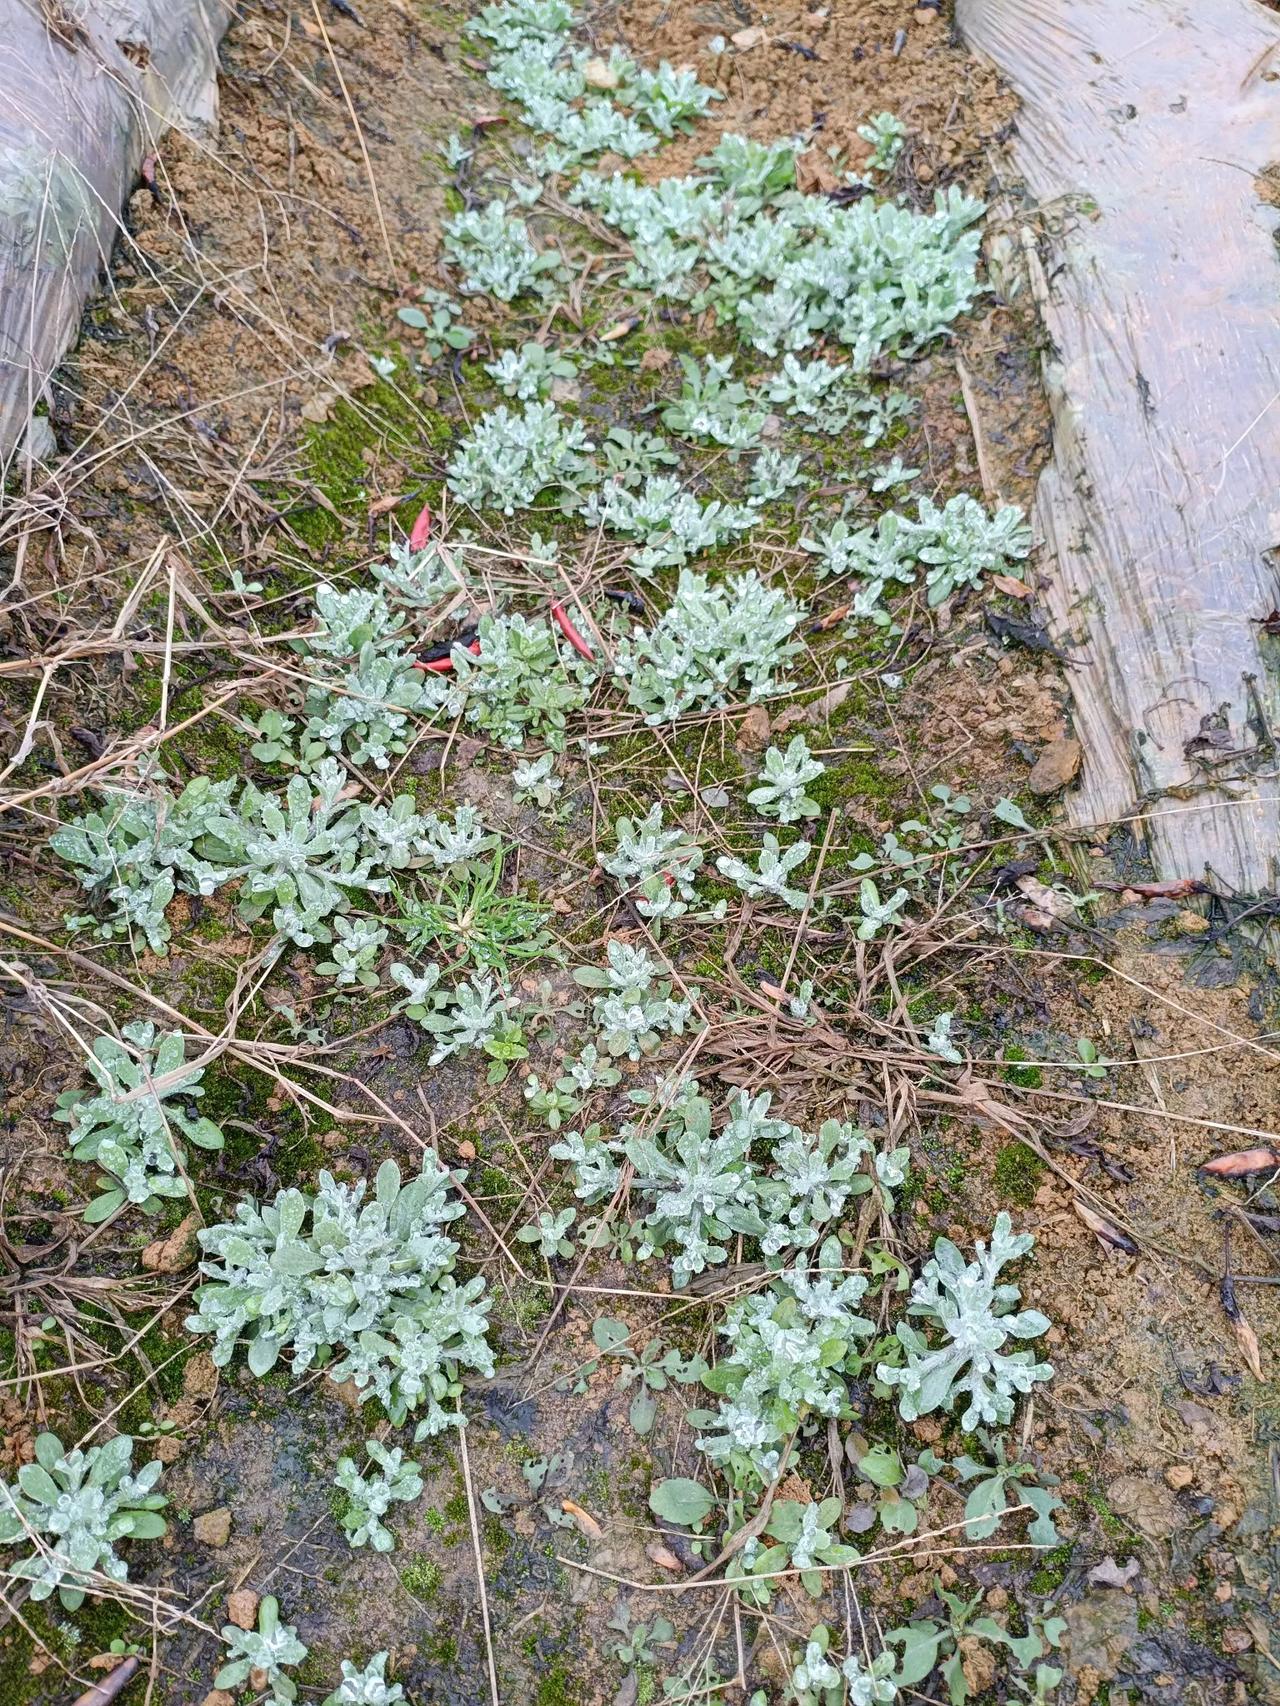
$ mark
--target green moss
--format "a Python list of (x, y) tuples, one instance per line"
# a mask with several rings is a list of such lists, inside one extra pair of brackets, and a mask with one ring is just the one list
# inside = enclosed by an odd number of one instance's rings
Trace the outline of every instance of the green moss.
[[(1006, 1081), (1019, 1087), (1033, 1089), (1041, 1086), (1044, 1077), (1039, 1067), (1031, 1067), (1007, 1066), (1004, 1075)], [(1032, 1058), (1020, 1045), (1010, 1044), (1004, 1048), (1004, 1061), (1009, 1062), (1027, 1061)]]
[(584, 1696), (571, 1691), (571, 1680), (567, 1667), (556, 1662), (541, 1680), (535, 1698), (536, 1706), (580, 1706)]
[(439, 1562), (420, 1555), (407, 1563), (400, 1572), (400, 1580), (406, 1591), (422, 1602), (429, 1604), (437, 1597), (443, 1580), (443, 1575)]
[(1066, 1543), (1040, 1556), (1036, 1569), (1030, 1578), (1029, 1587), (1036, 1596), (1045, 1596), (1055, 1591), (1065, 1581), (1070, 1569), (1074, 1548), (1071, 1543)]
[(1014, 1141), (1003, 1146), (997, 1154), (994, 1170), (994, 1182), (999, 1200), (1012, 1206), (1028, 1206), (1033, 1202), (1046, 1170), (1046, 1163), (1025, 1143)]

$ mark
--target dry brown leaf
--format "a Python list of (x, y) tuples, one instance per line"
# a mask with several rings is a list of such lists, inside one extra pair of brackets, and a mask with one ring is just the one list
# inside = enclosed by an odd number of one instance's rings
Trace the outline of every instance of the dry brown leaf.
[(1255, 1331), (1242, 1313), (1238, 1313), (1231, 1323), (1241, 1354), (1252, 1375), (1259, 1383), (1264, 1379), (1259, 1343)]
[(572, 1518), (580, 1533), (586, 1538), (595, 1540), (604, 1539), (604, 1529), (595, 1518), (573, 1499), (566, 1498), (562, 1500), (562, 1510)]
[(1024, 582), (1014, 577), (1002, 574), (993, 574), (990, 578), (990, 584), (998, 590), (1008, 596), (1020, 599), (1030, 599), (1032, 589)]
[(1018, 878), (1015, 885), (1018, 891), (1032, 906), (1054, 918), (1067, 922), (1073, 921), (1076, 916), (1075, 908), (1068, 897), (1047, 885), (1034, 876), (1027, 875)]
[(784, 732), (798, 724), (816, 724), (824, 720), (843, 704), (851, 689), (851, 683), (837, 683), (817, 699), (805, 705), (792, 705), (785, 708), (773, 719), (774, 732)]
[(771, 732), (771, 723), (769, 713), (763, 705), (755, 705), (748, 710), (739, 725), (735, 740), (735, 746), (742, 751), (761, 751), (769, 744)]
[(658, 1541), (651, 1541), (645, 1547), (646, 1555), (657, 1566), (674, 1574), (683, 1574), (685, 1567), (679, 1558), (666, 1546)]
[(370, 518), (376, 518), (393, 510), (405, 501), (404, 495), (392, 493), (375, 499), (368, 505), (368, 514)]
[(1140, 1253), (1133, 1240), (1108, 1220), (1077, 1197), (1073, 1199), (1073, 1209), (1077, 1216), (1099, 1240), (1105, 1244), (1132, 1255)]
[(803, 153), (796, 156), (795, 163), (797, 188), (804, 194), (826, 194), (838, 188), (841, 180), (833, 168), (830, 158), (820, 148), (811, 148)]

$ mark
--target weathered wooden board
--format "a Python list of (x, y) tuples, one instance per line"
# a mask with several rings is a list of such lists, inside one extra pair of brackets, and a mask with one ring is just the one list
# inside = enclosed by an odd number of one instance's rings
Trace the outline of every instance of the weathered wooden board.
[(1260, 175), (1280, 160), (1280, 16), (1246, 0), (958, 0), (958, 21), (973, 45), (993, 58), (1023, 102), (1013, 156), (1055, 247), (1043, 306), (1055, 354), (1047, 366), (1055, 424), (1055, 455), (1038, 488), (1038, 526), (1046, 541), (1055, 631), (1090, 662), (1073, 674), (1077, 722), (1087, 752), (1081, 785), (1068, 807), (1077, 822), (1113, 821), (1141, 807), (1162, 876), (1203, 875), (1248, 892), (1276, 888), (1280, 856), (1280, 644), (1259, 625), (1280, 603), (1280, 572), (1268, 552), (1280, 544), (1280, 213), (1264, 201)]
[(198, 130), (210, 127), (216, 115), (217, 47), (231, 15), (226, 0), (90, 0), (72, 5), (52, 0), (0, 0), (0, 340), (0, 468), (6, 463), (51, 375), (76, 335), (84, 302), (96, 286), (120, 229), (120, 211), (137, 178), (139, 163), (169, 125)]

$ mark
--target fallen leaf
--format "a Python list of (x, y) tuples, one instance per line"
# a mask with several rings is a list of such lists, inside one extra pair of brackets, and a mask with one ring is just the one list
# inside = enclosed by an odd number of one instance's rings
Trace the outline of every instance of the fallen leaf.
[(748, 710), (739, 725), (735, 740), (735, 746), (742, 751), (762, 751), (769, 743), (771, 731), (771, 723), (768, 711), (763, 705), (755, 705)]
[(1075, 779), (1080, 770), (1082, 755), (1080, 743), (1071, 737), (1051, 742), (1042, 750), (1028, 778), (1027, 785), (1032, 793), (1042, 797), (1058, 792)]
[(990, 584), (998, 590), (1008, 596), (1020, 599), (1027, 599), (1031, 597), (1032, 590), (1025, 582), (1008, 575), (1000, 574), (993, 574), (990, 578)]
[(1141, 1566), (1138, 1558), (1131, 1558), (1123, 1565), (1119, 1565), (1113, 1557), (1108, 1555), (1102, 1562), (1090, 1570), (1087, 1580), (1090, 1585), (1103, 1587), (1124, 1588), (1139, 1575)]
[(1073, 1208), (1077, 1216), (1103, 1243), (1132, 1255), (1141, 1253), (1134, 1241), (1100, 1214), (1076, 1197), (1073, 1201)]
[(1268, 1147), (1260, 1147), (1249, 1150), (1227, 1153), (1202, 1164), (1200, 1171), (1219, 1177), (1237, 1177), (1270, 1170), (1280, 1165), (1280, 1153)]
[(650, 1541), (645, 1548), (646, 1555), (657, 1566), (674, 1574), (683, 1574), (685, 1567), (677, 1555), (659, 1541)]
[(1220, 1283), (1220, 1297), (1224, 1311), (1231, 1324), (1241, 1355), (1253, 1377), (1261, 1383), (1264, 1378), (1257, 1335), (1239, 1306), (1234, 1279), (1231, 1275), (1226, 1275)]
[(639, 371), (644, 372), (659, 371), (666, 368), (673, 359), (673, 352), (664, 346), (654, 345), (646, 349), (641, 357), (639, 365)]
[(604, 1530), (598, 1521), (572, 1498), (564, 1498), (561, 1504), (562, 1511), (572, 1518), (580, 1533), (586, 1538), (596, 1540), (604, 1538)]
[(773, 729), (775, 733), (785, 732), (798, 724), (815, 724), (824, 720), (843, 704), (851, 689), (851, 683), (837, 683), (817, 699), (805, 705), (792, 705), (785, 708), (773, 719)]
[(508, 121), (504, 115), (497, 113), (487, 113), (479, 116), (471, 122), (473, 131), (484, 131), (504, 124)]
[(1073, 921), (1076, 916), (1075, 907), (1067, 896), (1047, 885), (1035, 876), (1025, 875), (1016, 880), (1015, 888), (1031, 905), (1052, 917), (1068, 922)]
[(404, 500), (404, 494), (388, 494), (371, 502), (368, 507), (368, 514), (370, 518), (377, 518), (397, 508)]

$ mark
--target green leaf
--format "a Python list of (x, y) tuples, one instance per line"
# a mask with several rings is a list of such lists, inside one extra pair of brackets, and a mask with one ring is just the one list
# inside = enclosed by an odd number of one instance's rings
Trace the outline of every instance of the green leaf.
[(120, 1208), (126, 1200), (124, 1191), (119, 1189), (107, 1191), (102, 1195), (90, 1202), (83, 1213), (83, 1219), (86, 1224), (97, 1224), (106, 1220)]
[(1027, 821), (1021, 809), (1010, 799), (1002, 797), (993, 808), (993, 817), (1017, 830), (1032, 832), (1032, 827)]
[(594, 1322), (592, 1328), (592, 1339), (599, 1350), (607, 1352), (612, 1351), (631, 1339), (631, 1331), (620, 1320), (608, 1317), (599, 1317)]
[(868, 1481), (881, 1488), (895, 1488), (902, 1482), (905, 1472), (900, 1455), (893, 1447), (879, 1443), (858, 1460), (858, 1468)]
[(430, 323), (426, 314), (419, 308), (410, 306), (397, 309), (397, 317), (405, 324), (415, 329), (426, 330)]
[(649, 1434), (656, 1417), (657, 1409), (657, 1401), (648, 1389), (642, 1386), (636, 1393), (631, 1404), (629, 1414), (630, 1424), (636, 1433), (642, 1436)]
[(658, 1483), (651, 1491), (649, 1501), (650, 1509), (661, 1519), (683, 1526), (694, 1526), (703, 1521), (717, 1505), (716, 1497), (701, 1484), (689, 1478), (671, 1478)]

